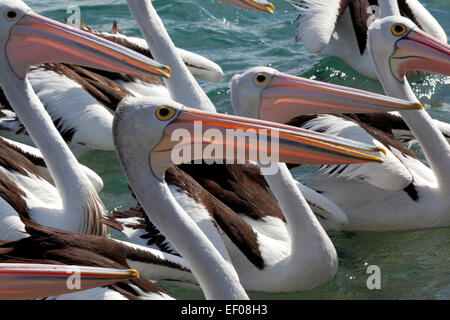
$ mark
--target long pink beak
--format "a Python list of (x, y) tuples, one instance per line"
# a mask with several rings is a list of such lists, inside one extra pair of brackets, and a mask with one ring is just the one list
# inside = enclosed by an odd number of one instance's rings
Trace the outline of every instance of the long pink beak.
[(108, 285), (115, 283), (131, 279), (139, 278), (139, 273), (135, 270), (120, 270), (105, 268), (63, 265), (34, 264), (16, 263), (18, 264), (0, 263), (0, 300), (19, 300), (43, 298), (58, 295), (66, 294)]
[(399, 80), (402, 80), (407, 71), (423, 71), (436, 73), (446, 75), (450, 75), (450, 47), (449, 45), (438, 40), (417, 28), (410, 31), (407, 35), (399, 40), (396, 44), (396, 50), (390, 59), (391, 67), (394, 74)]
[[(150, 161), (153, 172), (157, 177), (162, 178), (167, 167), (174, 164), (173, 159), (173, 152), (179, 154), (181, 150), (189, 150), (184, 153), (186, 162), (203, 159), (210, 160), (236, 159), (246, 161), (261, 161), (260, 154), (266, 152), (272, 155), (276, 153), (278, 162), (282, 162), (298, 164), (342, 164), (384, 161), (380, 158), (372, 154), (386, 151), (378, 147), (320, 133), (271, 122), (229, 115), (210, 113), (189, 108), (183, 107), (166, 127), (159, 143), (151, 152)], [(247, 139), (228, 139), (230, 134), (239, 133), (248, 134)], [(184, 139), (174, 138), (176, 132), (182, 131), (190, 134)], [(206, 154), (205, 150), (215, 148), (217, 152)], [(278, 143), (275, 148), (270, 143), (276, 139)], [(214, 133), (214, 137), (207, 135), (208, 131)], [(241, 154), (244, 159), (238, 159), (237, 154)], [(196, 152), (196, 145), (200, 152)]]
[(91, 34), (41, 16), (34, 13), (30, 13), (20, 18), (10, 30), (10, 36), (6, 46), (6, 54), (11, 68), (20, 78), (24, 78), (30, 66), (45, 63), (55, 62), (73, 64), (114, 72), (145, 76), (155, 75), (169, 78), (171, 73), (170, 68), (148, 58), (140, 54)]
[(263, 90), (261, 94), (259, 113), (259, 118), (276, 122), (285, 123), (297, 116), (309, 114), (363, 113), (397, 111), (423, 109), (419, 103), (415, 103), (391, 97), (352, 88), (331, 84), (293, 76), (285, 73), (277, 72), (272, 77), (271, 81)]

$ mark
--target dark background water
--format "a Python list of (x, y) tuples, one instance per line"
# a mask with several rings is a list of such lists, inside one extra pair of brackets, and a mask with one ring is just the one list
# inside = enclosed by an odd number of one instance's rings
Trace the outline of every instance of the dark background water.
[[(218, 83), (201, 83), (203, 87), (220, 112), (232, 112), (229, 96), (229, 82), (232, 76), (254, 66), (263, 65), (296, 75), (312, 77), (325, 81), (378, 92), (382, 92), (381, 87), (377, 82), (360, 76), (338, 59), (308, 53), (304, 47), (294, 41), (294, 21), (298, 14), (286, 1), (275, 0), (276, 11), (274, 15), (251, 12), (227, 6), (214, 0), (158, 0), (153, 2), (176, 45), (203, 55), (217, 62), (224, 70), (224, 79)], [(338, 272), (333, 280), (315, 290), (285, 294), (250, 293), (252, 298), (280, 299), (450, 299), (450, 237), (449, 228), (405, 232), (392, 232), (376, 233), (370, 232), (332, 233), (331, 237), (339, 253), (340, 263)], [(60, 21), (69, 16), (66, 12), (68, 5), (78, 5), (86, 23), (96, 29), (110, 31), (113, 21), (117, 21), (121, 30), (126, 34), (137, 36), (139, 31), (124, 0), (109, 1), (105, 0), (78, 1), (58, 0), (33, 0), (25, 2), (38, 12)], [(120, 169), (114, 153), (102, 152), (93, 152), (83, 157), (82, 162), (100, 174), (106, 184), (101, 196), (108, 210), (125, 209), (135, 204), (128, 191), (127, 182)], [(450, 78), (430, 75), (413, 83), (414, 91), (434, 118), (450, 122)], [(422, 2), (450, 35), (450, 2), (446, 0), (423, 0)], [(382, 278), (382, 290), (369, 290), (365, 283), (369, 276), (366, 272), (368, 265), (380, 265)], [(160, 284), (177, 298), (201, 299), (203, 295), (199, 291), (179, 288), (166, 284)], [(294, 173), (296, 177), (304, 181), (315, 168), (311, 167)]]

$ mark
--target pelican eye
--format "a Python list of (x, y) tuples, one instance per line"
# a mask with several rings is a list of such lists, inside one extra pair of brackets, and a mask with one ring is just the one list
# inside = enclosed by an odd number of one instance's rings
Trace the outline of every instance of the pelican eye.
[(7, 20), (11, 21), (15, 20), (19, 17), (19, 13), (15, 10), (11, 9), (9, 10), (8, 10), (4, 12), (4, 16), (5, 16)]
[(259, 73), (255, 75), (254, 80), (255, 85), (260, 87), (266, 84), (267, 83), (269, 79), (269, 75), (266, 73)]
[(392, 26), (392, 31), (393, 35), (398, 36), (400, 36), (406, 33), (407, 29), (405, 25), (401, 24), (396, 24)]
[(163, 106), (163, 107), (158, 108), (156, 111), (156, 115), (159, 120), (164, 121), (171, 119), (176, 113), (176, 110), (172, 108)]

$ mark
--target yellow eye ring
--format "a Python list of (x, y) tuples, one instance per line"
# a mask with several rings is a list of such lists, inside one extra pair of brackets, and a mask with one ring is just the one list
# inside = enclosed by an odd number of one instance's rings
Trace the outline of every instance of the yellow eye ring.
[(401, 24), (396, 24), (392, 26), (392, 34), (396, 36), (401, 36), (406, 33), (407, 29), (405, 25)]
[(158, 119), (162, 121), (166, 121), (172, 118), (176, 114), (176, 110), (172, 108), (164, 106), (160, 107), (156, 110), (156, 115)]
[(7, 20), (12, 21), (16, 20), (19, 16), (19, 12), (13, 9), (9, 9), (4, 12), (4, 15)]
[(269, 74), (265, 73), (262, 72), (255, 75), (253, 81), (256, 86), (260, 87), (265, 85), (269, 80), (270, 79)]

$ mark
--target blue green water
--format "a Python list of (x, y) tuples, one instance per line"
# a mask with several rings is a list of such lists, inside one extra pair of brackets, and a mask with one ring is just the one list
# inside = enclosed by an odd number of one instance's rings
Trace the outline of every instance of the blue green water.
[[(224, 79), (219, 83), (201, 83), (203, 87), (220, 112), (232, 112), (229, 97), (229, 82), (232, 76), (254, 66), (267, 65), (295, 75), (312, 76), (325, 81), (381, 92), (381, 87), (377, 82), (360, 76), (338, 59), (321, 57), (307, 52), (304, 47), (294, 42), (294, 21), (298, 13), (285, 1), (275, 0), (276, 11), (274, 15), (251, 12), (233, 8), (213, 0), (157, 0), (153, 2), (176, 45), (203, 55), (220, 64), (224, 71)], [(366, 232), (348, 233), (332, 233), (331, 237), (339, 253), (340, 265), (336, 277), (324, 285), (311, 291), (283, 294), (250, 293), (252, 298), (280, 299), (450, 299), (450, 238), (449, 227), (422, 231), (375, 233)], [(58, 20), (68, 16), (65, 11), (72, 3), (81, 7), (82, 16), (86, 23), (96, 29), (110, 31), (113, 21), (117, 20), (121, 30), (128, 35), (139, 35), (139, 31), (124, 0), (92, 0), (88, 1), (66, 0), (24, 0), (37, 12)], [(127, 184), (113, 153), (93, 152), (83, 157), (82, 162), (100, 174), (106, 184), (101, 196), (108, 210), (125, 209), (135, 204), (128, 191)], [(414, 90), (434, 118), (450, 122), (450, 78), (430, 75), (413, 83)], [(421, 0), (450, 36), (450, 2), (446, 0)], [(368, 265), (378, 265), (381, 269), (381, 290), (367, 290), (366, 281), (369, 276), (366, 271)], [(203, 297), (200, 292), (175, 287), (171, 285), (160, 284), (178, 299), (198, 299)], [(312, 168), (294, 173), (300, 179), (307, 179)]]

